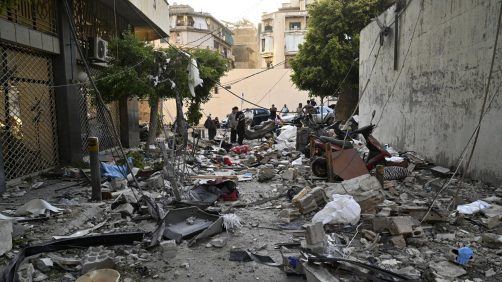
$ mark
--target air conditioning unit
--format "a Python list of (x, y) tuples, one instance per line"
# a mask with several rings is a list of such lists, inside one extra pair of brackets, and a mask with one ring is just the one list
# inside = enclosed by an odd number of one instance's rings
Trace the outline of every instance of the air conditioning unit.
[(94, 37), (96, 38), (91, 38), (90, 43), (90, 58), (99, 61), (105, 62), (107, 57), (108, 49), (108, 42), (98, 37)]

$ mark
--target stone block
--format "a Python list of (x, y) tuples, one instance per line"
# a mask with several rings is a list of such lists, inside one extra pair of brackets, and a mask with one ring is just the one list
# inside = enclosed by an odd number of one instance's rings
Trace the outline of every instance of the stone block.
[(405, 248), (407, 245), (403, 235), (398, 235), (396, 236), (392, 236), (390, 239), (390, 240), (395, 247), (398, 248)]
[(162, 176), (163, 175), (155, 175), (157, 176), (150, 177), (147, 181), (147, 185), (148, 189), (156, 190), (163, 189), (164, 187), (164, 180)]
[(41, 271), (43, 272), (47, 272), (50, 271), (54, 264), (51, 258), (39, 258), (33, 261), (33, 262), (36, 268)]
[(170, 240), (166, 241), (163, 241), (159, 243), (159, 245), (161, 249), (162, 254), (164, 258), (173, 258), (176, 256), (177, 252), (177, 245), (175, 240)]
[(12, 240), (13, 226), (12, 221), (8, 220), (0, 220), (0, 256), (2, 256), (6, 253), (10, 251), (12, 248)]
[(307, 244), (312, 245), (313, 245), (324, 242), (325, 238), (325, 233), (323, 225), (321, 222), (316, 222), (318, 223), (310, 224), (306, 225), (306, 229), (305, 236)]
[(129, 203), (125, 203), (120, 205), (112, 211), (114, 211), (116, 213), (120, 213), (123, 215), (127, 216), (131, 216), (132, 215), (134, 211), (134, 207), (130, 204)]
[(400, 216), (396, 217), (393, 217), (389, 218), (391, 223), (390, 228), (390, 232), (395, 235), (405, 235), (412, 234), (413, 230), (413, 227), (419, 225), (414, 222), (414, 219), (409, 216)]
[(33, 281), (33, 277), (35, 270), (33, 264), (29, 263), (28, 264), (24, 264), (19, 268), (17, 273), (18, 275), (18, 280), (16, 281), (23, 282), (31, 282)]
[(82, 275), (90, 271), (100, 269), (113, 269), (115, 266), (115, 262), (114, 260), (115, 254), (113, 251), (100, 248), (95, 248), (91, 247), (82, 259), (81, 263), (82, 267)]
[(282, 173), (281, 178), (288, 181), (294, 181), (298, 176), (298, 170), (294, 168), (290, 168), (288, 169)]

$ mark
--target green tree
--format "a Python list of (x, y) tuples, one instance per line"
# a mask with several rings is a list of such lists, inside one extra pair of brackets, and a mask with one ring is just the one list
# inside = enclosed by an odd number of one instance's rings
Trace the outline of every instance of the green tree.
[[(358, 63), (353, 61), (359, 56), (359, 33), (383, 8), (383, 0), (320, 0), (309, 7), (309, 22), (305, 42), (300, 46), (299, 52), (291, 62), (293, 71), (292, 80), (299, 89), (309, 91), (311, 95), (319, 97), (323, 99), (328, 96), (339, 96), (336, 114), (338, 120), (347, 119), (356, 106), (358, 99)], [(352, 64), (354, 64), (345, 82), (341, 84)]]
[[(184, 56), (179, 50), (172, 47), (165, 49), (154, 50), (151, 45), (139, 40), (132, 33), (126, 33), (120, 38), (113, 39), (110, 43), (109, 53), (112, 57), (109, 63), (109, 67), (102, 71), (97, 79), (97, 85), (105, 101), (108, 102), (134, 98), (147, 99), (151, 110), (149, 125), (151, 132), (147, 145), (152, 143), (155, 137), (154, 133), (158, 123), (158, 111), (161, 98), (175, 98), (178, 91), (186, 103), (190, 104), (187, 116), (190, 124), (198, 124), (201, 117), (200, 111), (201, 105), (210, 99), (210, 92), (227, 69), (228, 62), (220, 54), (204, 49), (196, 49), (188, 51)], [(188, 83), (187, 68), (191, 62), (191, 56), (197, 60), (203, 85), (195, 88), (195, 98), (190, 94)], [(171, 80), (175, 83), (176, 88), (172, 88)], [(158, 75), (156, 84), (153, 77)]]

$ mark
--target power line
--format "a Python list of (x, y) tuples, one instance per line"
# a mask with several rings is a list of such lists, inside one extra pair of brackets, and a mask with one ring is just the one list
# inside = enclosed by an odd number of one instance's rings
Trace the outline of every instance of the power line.
[(287, 61), (285, 60), (281, 62), (280, 62), (273, 66), (257, 72), (242, 78), (238, 79), (228, 82), (224, 85), (229, 86), (230, 86), (247, 79), (252, 77), (270, 70), (275, 68), (276, 67), (285, 63)]
[(289, 73), (289, 72), (287, 69), (284, 73), (275, 84), (271, 87), (269, 89), (263, 96), (260, 100), (255, 103), (259, 103), (274, 89), (285, 76), (285, 75)]

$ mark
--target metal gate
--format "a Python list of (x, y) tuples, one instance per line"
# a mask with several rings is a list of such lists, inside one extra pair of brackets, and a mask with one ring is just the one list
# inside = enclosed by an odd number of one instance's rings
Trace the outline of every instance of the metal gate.
[(53, 84), (52, 60), (50, 56), (11, 46), (0, 42), (0, 141), (3, 152), (6, 180), (10, 180), (46, 169), (57, 165), (58, 159), (54, 95)]
[[(81, 129), (81, 149), (84, 156), (88, 154), (87, 143), (87, 137), (98, 137), (100, 141), (100, 150), (106, 150), (114, 148), (118, 146), (118, 142), (114, 137), (110, 122), (105, 108), (99, 105), (96, 100), (96, 94), (93, 90), (91, 84), (89, 82), (79, 85), (79, 92), (81, 99), (80, 111)], [(105, 106), (111, 112), (112, 120), (118, 132), (120, 129), (119, 104), (118, 102), (111, 102)], [(97, 77), (99, 73), (99, 69), (93, 67), (91, 70), (91, 74), (93, 77)]]

